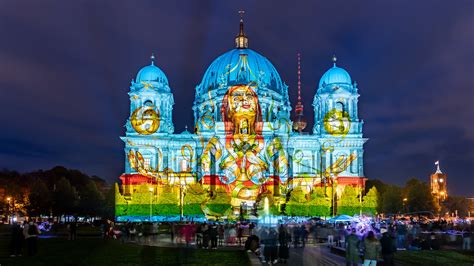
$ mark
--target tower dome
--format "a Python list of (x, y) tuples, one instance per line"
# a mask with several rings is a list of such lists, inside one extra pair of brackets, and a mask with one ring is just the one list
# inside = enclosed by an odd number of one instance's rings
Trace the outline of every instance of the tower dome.
[(154, 60), (155, 58), (152, 54), (151, 59), (151, 64), (140, 69), (140, 70), (137, 74), (136, 79), (136, 83), (147, 82), (155, 82), (162, 83), (168, 85), (168, 80), (166, 76), (162, 70), (156, 66), (154, 64)]
[(336, 62), (337, 58), (333, 55), (333, 67), (326, 71), (321, 78), (319, 84), (319, 88), (325, 87), (326, 85), (331, 84), (349, 84), (349, 86), (352, 82), (351, 78), (349, 74), (345, 69), (338, 67), (337, 68)]

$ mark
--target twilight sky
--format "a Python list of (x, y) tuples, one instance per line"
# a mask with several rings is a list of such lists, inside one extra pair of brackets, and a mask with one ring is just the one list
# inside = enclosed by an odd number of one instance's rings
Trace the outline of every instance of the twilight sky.
[(167, 74), (175, 99), (173, 116), (176, 132), (181, 132), (186, 124), (193, 125), (192, 103), (194, 99), (194, 89), (213, 59), (234, 47), (234, 38), (238, 30), (238, 9), (246, 9), (245, 22), (250, 48), (269, 58), (289, 87), (292, 106), (296, 99), (296, 52), (302, 53), (302, 76), (305, 113), (312, 129), (313, 113), (311, 104), (320, 77), (331, 65), (331, 55), (336, 52), (339, 66), (345, 68), (359, 84), (359, 117), (365, 120), (364, 135), (370, 139), (365, 146), (365, 173), (368, 178), (377, 178), (389, 183), (402, 184), (411, 176), (426, 180), (435, 169), (434, 162), (440, 159), (442, 171), (448, 174), (449, 193), (474, 196), (474, 39), (474, 1), (378, 1), (261, 1), (151, 1), (110, 0), (44, 1), (0, 0), (0, 107), (3, 114), (0, 118), (0, 168), (14, 169), (22, 172), (61, 165), (100, 176), (112, 183), (123, 172), (124, 162), (123, 144), (119, 138), (124, 132), (123, 126), (129, 114), (128, 90), (130, 82), (140, 68), (149, 64), (150, 53), (155, 52), (156, 64)]

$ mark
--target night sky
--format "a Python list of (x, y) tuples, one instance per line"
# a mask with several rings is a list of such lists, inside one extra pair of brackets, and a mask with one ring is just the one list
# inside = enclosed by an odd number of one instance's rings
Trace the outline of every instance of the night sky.
[(150, 63), (149, 56), (154, 51), (157, 64), (167, 75), (175, 98), (173, 116), (176, 133), (194, 124), (192, 107), (195, 89), (209, 64), (218, 56), (234, 47), (234, 38), (238, 30), (238, 10), (245, 9), (245, 30), (249, 39), (249, 47), (270, 59), (288, 86), (293, 107), (296, 100), (296, 52), (302, 53), (302, 77), (305, 112), (311, 130), (313, 118), (312, 101), (320, 77), (331, 65), (331, 56), (336, 53), (339, 66), (345, 68), (359, 85), (359, 115), (364, 121), (364, 136), (370, 139), (365, 146), (365, 173), (367, 178), (377, 178), (389, 183), (402, 184), (412, 176), (427, 180), (435, 170), (434, 162), (440, 159), (442, 171), (448, 174), (448, 189), (451, 194), (474, 196), (474, 5), (474, 1), (346, 1), (167, 1), (135, 1), (125, 0), (103, 1), (14, 1), (0, 0), (0, 104), (2, 112), (0, 119), (0, 168), (7, 168), (23, 172), (60, 165), (103, 177), (111, 183), (123, 172), (125, 156), (120, 136), (124, 135), (124, 125), (129, 114), (128, 85), (139, 69)]

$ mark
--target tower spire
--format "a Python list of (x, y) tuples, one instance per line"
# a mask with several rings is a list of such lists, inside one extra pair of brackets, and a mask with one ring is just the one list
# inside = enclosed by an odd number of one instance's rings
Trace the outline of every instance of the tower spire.
[(242, 10), (241, 9), (238, 13), (240, 14), (240, 25), (239, 34), (235, 37), (236, 48), (241, 49), (249, 48), (248, 47), (248, 39), (245, 34), (244, 31), (243, 14), (246, 12)]
[(155, 57), (153, 51), (150, 57), (151, 63), (151, 65), (155, 65), (154, 64)]
[(294, 130), (299, 132), (301, 133), (306, 127), (307, 123), (305, 118), (304, 117), (303, 113), (304, 107), (302, 103), (301, 102), (301, 66), (300, 62), (301, 62), (300, 58), (301, 56), (299, 52), (297, 55), (298, 68), (297, 73), (298, 81), (297, 85), (298, 93), (298, 101), (295, 107), (295, 120), (293, 126)]
[(333, 67), (336, 67), (336, 64), (337, 58), (335, 54), (334, 53), (332, 57)]
[(437, 169), (435, 173), (438, 174), (442, 174), (442, 171), (440, 169), (440, 165), (439, 161), (436, 161), (435, 164), (437, 167)]
[(298, 102), (296, 106), (295, 110), (297, 114), (301, 113), (301, 114), (303, 113), (303, 109), (304, 107), (301, 102), (301, 72), (300, 57), (300, 53), (298, 53), (297, 56), (298, 67), (297, 74), (298, 80), (297, 84), (298, 94)]

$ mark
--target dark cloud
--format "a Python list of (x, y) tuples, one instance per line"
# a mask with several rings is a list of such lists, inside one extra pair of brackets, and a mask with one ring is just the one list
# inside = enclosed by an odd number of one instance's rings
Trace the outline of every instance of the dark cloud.
[(89, 1), (78, 1), (1, 1), (0, 6), (0, 105), (2, 109), (0, 143), (0, 166), (21, 170), (50, 167), (59, 164), (103, 176), (112, 182), (123, 170), (123, 145), (120, 139), (129, 109), (127, 93), (130, 81), (141, 67), (148, 64), (151, 51), (155, 52), (157, 63), (167, 75), (175, 95), (174, 122), (177, 133), (193, 123), (192, 105), (195, 87), (213, 59), (232, 47), (238, 24), (237, 10), (246, 9), (246, 30), (250, 39), (250, 47), (270, 59), (290, 88), (290, 99), (296, 99), (296, 52), (302, 52), (304, 111), (312, 127), (312, 101), (320, 76), (331, 66), (330, 56), (337, 53), (339, 65), (345, 68), (359, 84), (360, 100), (360, 117), (365, 120), (364, 135), (370, 139), (366, 146), (366, 175), (370, 178), (380, 178), (388, 182), (402, 183), (411, 176), (427, 179), (434, 169), (433, 162), (439, 159), (443, 170), (449, 175), (452, 193), (472, 194), (473, 179), (468, 175), (474, 171), (474, 117), (473, 96), (474, 22), (472, 1), (336, 1), (329, 3), (318, 1), (187, 1)]

